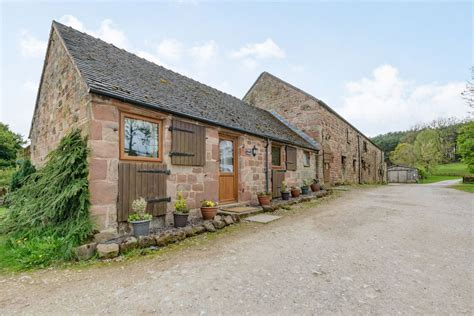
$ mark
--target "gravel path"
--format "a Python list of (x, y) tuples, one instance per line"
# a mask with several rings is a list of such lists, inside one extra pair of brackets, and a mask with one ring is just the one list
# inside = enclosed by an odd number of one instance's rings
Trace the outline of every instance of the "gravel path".
[(444, 187), (417, 185), (391, 185), (339, 193), (340, 197), (313, 207), (303, 206), (294, 213), (269, 224), (242, 224), (238, 229), (220, 236), (213, 240), (168, 253), (163, 256), (146, 257), (127, 263), (116, 262), (106, 266), (64, 270), (49, 270), (13, 276), (0, 276), (0, 314), (26, 313), (31, 314), (156, 314), (200, 315), (230, 314), (234, 315), (295, 314), (472, 314), (474, 310), (473, 295), (473, 211), (474, 195)]

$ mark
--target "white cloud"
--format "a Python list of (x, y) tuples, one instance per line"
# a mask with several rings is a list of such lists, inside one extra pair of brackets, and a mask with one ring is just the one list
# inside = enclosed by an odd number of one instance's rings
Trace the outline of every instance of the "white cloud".
[(418, 85), (411, 81), (402, 79), (399, 75), (398, 69), (390, 65), (382, 65), (374, 69), (371, 77), (347, 83), (341, 114), (371, 136), (386, 132), (407, 129), (419, 122), (425, 122), (442, 117), (457, 117), (462, 118), (467, 115), (467, 107), (460, 94), (465, 86), (465, 82), (449, 82), (445, 84), (434, 83)]
[(63, 15), (59, 20), (60, 23), (64, 24), (73, 28), (79, 31), (84, 32), (86, 31), (85, 27), (84, 27), (82, 22), (74, 16), (70, 15)]
[(113, 21), (109, 19), (102, 20), (100, 24), (99, 29), (95, 30), (90, 30), (85, 28), (83, 24), (79, 19), (72, 15), (63, 15), (58, 21), (62, 23), (78, 30), (99, 38), (106, 42), (113, 44), (120, 48), (128, 48), (128, 40), (125, 35), (124, 32), (117, 28)]
[(217, 57), (218, 53), (218, 46), (216, 42), (212, 40), (200, 46), (195, 46), (190, 48), (189, 51), (190, 56), (194, 58), (198, 66), (204, 66), (210, 62), (215, 58)]
[(36, 94), (37, 90), (38, 90), (39, 86), (38, 82), (30, 81), (32, 80), (27, 80), (23, 85), (24, 89), (28, 92)]
[(252, 43), (248, 44), (236, 51), (231, 52), (230, 57), (237, 59), (248, 58), (265, 59), (274, 58), (281, 59), (285, 57), (285, 51), (278, 46), (272, 39), (268, 38), (264, 42), (258, 43)]
[(180, 58), (183, 52), (183, 44), (179, 41), (175, 39), (166, 39), (162, 41), (161, 41), (157, 48), (157, 52), (159, 56), (169, 59), (174, 60), (176, 60)]
[(27, 31), (23, 31), (20, 38), (19, 43), (20, 48), (22, 56), (27, 57), (44, 57), (46, 50), (47, 46), (47, 42), (38, 39), (34, 37)]
[(153, 54), (146, 51), (138, 51), (137, 50), (136, 55), (145, 59), (156, 64), (160, 65), (164, 67), (167, 67), (165, 63), (163, 63), (159, 57)]

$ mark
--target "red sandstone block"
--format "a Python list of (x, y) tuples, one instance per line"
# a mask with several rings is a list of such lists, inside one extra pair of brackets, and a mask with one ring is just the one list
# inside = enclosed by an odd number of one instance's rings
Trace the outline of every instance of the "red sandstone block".
[(92, 120), (91, 122), (90, 137), (91, 140), (102, 140), (102, 126), (100, 122)]
[(89, 175), (89, 179), (92, 180), (103, 180), (107, 178), (107, 160), (103, 159), (91, 159), (90, 164)]
[(96, 205), (114, 204), (117, 200), (117, 196), (118, 192), (117, 183), (115, 183), (104, 181), (90, 181), (89, 185), (89, 189), (91, 194), (91, 204)]
[(188, 174), (187, 177), (187, 181), (189, 184), (193, 184), (197, 183), (197, 177), (196, 175)]
[(192, 190), (195, 191), (203, 191), (204, 189), (204, 185), (200, 183), (196, 184), (193, 184), (192, 186)]
[(92, 107), (93, 118), (97, 120), (110, 121), (117, 122), (118, 120), (118, 113), (117, 109), (113, 106), (94, 104)]

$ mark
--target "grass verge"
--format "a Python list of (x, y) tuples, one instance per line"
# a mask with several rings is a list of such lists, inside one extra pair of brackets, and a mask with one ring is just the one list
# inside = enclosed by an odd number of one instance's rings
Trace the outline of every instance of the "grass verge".
[(474, 183), (463, 183), (459, 184), (451, 186), (450, 187), (455, 189), (471, 193), (474, 193)]
[(425, 179), (421, 179), (419, 183), (424, 184), (434, 183), (447, 180), (453, 180), (462, 178), (459, 176), (441, 175), (430, 175)]

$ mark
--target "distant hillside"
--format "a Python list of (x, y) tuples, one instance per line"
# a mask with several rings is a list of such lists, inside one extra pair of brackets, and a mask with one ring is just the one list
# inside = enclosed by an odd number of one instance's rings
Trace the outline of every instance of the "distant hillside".
[(386, 159), (389, 161), (389, 156), (391, 152), (395, 150), (396, 146), (400, 143), (407, 143), (412, 144), (420, 132), (427, 129), (433, 129), (438, 132), (442, 146), (443, 162), (446, 163), (458, 161), (459, 157), (456, 151), (456, 141), (460, 128), (466, 124), (467, 124), (468, 120), (461, 120), (454, 118), (448, 118), (446, 119), (439, 119), (427, 124), (421, 124), (413, 127), (409, 130), (405, 131), (401, 131), (391, 132), (373, 137), (372, 141), (380, 147), (384, 151)]

